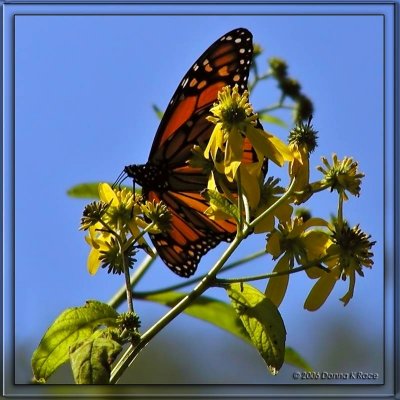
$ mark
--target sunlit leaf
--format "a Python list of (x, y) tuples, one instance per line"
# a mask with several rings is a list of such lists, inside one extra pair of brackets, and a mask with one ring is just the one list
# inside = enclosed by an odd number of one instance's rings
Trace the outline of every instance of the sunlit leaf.
[(258, 115), (258, 116), (260, 120), (269, 123), (274, 124), (281, 127), (286, 128), (287, 128), (287, 124), (281, 119), (275, 116), (273, 116), (269, 114), (262, 114), (262, 113)]
[[(234, 335), (248, 342), (249, 338), (239, 319), (231, 305), (221, 301), (210, 298), (211, 297), (201, 296), (193, 301), (184, 311), (184, 313), (210, 323), (229, 332)], [(143, 299), (166, 305), (172, 308), (187, 295), (186, 294), (177, 292), (167, 292), (165, 293), (155, 294), (144, 297)]]
[(91, 183), (84, 183), (76, 185), (67, 190), (67, 194), (72, 197), (76, 198), (97, 199), (99, 198), (98, 189), (99, 182), (93, 182)]
[(202, 191), (202, 194), (204, 197), (210, 204), (212, 211), (207, 210), (210, 211), (206, 214), (218, 215), (218, 212), (222, 212), (226, 217), (228, 216), (234, 218), (237, 222), (239, 219), (239, 215), (238, 208), (233, 204), (223, 195), (216, 190), (207, 189)]
[(270, 372), (274, 375), (277, 374), (284, 361), (285, 350), (286, 332), (282, 318), (276, 306), (262, 293), (257, 289), (246, 283), (233, 283), (227, 288), (227, 292), (236, 311), (248, 333), (253, 343), (266, 363)]
[[(86, 183), (78, 184), (74, 186), (67, 190), (67, 195), (74, 198), (87, 199), (99, 199), (99, 195), (98, 190), (99, 182), (94, 182), (90, 183)], [(117, 187), (121, 189), (126, 188), (132, 191), (132, 186), (122, 185)], [(141, 194), (141, 188), (135, 188), (137, 194)]]
[(115, 321), (118, 315), (114, 309), (106, 304), (96, 301), (89, 301), (82, 307), (75, 307), (66, 310), (59, 315), (46, 332), (41, 341), (37, 349), (34, 351), (31, 362), (35, 380), (39, 382), (45, 382), (58, 367), (69, 359), (69, 350), (71, 346), (88, 338), (92, 335), (96, 328), (101, 325), (112, 326), (116, 325)]

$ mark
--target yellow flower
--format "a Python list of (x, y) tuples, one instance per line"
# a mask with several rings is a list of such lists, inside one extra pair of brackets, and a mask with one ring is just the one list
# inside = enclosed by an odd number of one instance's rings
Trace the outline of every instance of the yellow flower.
[(100, 183), (98, 188), (100, 200), (111, 205), (110, 206), (105, 216), (105, 222), (109, 224), (114, 230), (122, 230), (126, 228), (131, 221), (134, 212), (138, 213), (140, 209), (137, 207), (133, 210), (135, 203), (133, 193), (126, 188), (114, 191), (108, 183)]
[(333, 289), (336, 283), (340, 278), (344, 281), (349, 278), (348, 292), (340, 299), (346, 306), (353, 296), (356, 280), (356, 273), (363, 278), (364, 274), (361, 267), (371, 268), (373, 264), (371, 248), (376, 242), (369, 240), (371, 236), (366, 234), (357, 226), (351, 228), (346, 224), (335, 224), (332, 230), (331, 238), (332, 242), (327, 251), (327, 255), (330, 257), (329, 262), (324, 262), (330, 267), (330, 272), (326, 273), (322, 272), (318, 280), (310, 292), (303, 307), (310, 311), (314, 311), (321, 307)]
[[(267, 236), (267, 245), (266, 250), (276, 259), (280, 258), (274, 269), (274, 273), (280, 273), (291, 270), (296, 262), (301, 265), (310, 266), (314, 264), (319, 266), (326, 255), (327, 249), (330, 243), (330, 238), (327, 232), (310, 228), (329, 226), (325, 220), (318, 218), (310, 218), (305, 222), (300, 218), (294, 218), (294, 219), (278, 225), (277, 229)], [(265, 292), (266, 296), (270, 298), (276, 306), (280, 305), (286, 292), (289, 279), (289, 274), (285, 274), (270, 278)], [(316, 269), (320, 269), (316, 267), (314, 268), (307, 268), (306, 271)]]
[[(318, 261), (325, 255), (329, 241), (329, 235), (319, 230), (308, 230), (315, 227), (328, 227), (328, 222), (320, 218), (310, 218), (305, 222), (300, 218), (294, 218), (294, 219), (279, 225), (277, 229), (268, 235), (267, 245), (266, 249), (275, 259), (285, 253), (289, 254), (293, 265), (294, 259), (300, 264), (308, 264), (314, 261)], [(314, 240), (319, 234), (326, 240)]]
[[(203, 155), (207, 159), (212, 158), (218, 171), (225, 174), (231, 182), (234, 179), (238, 168), (241, 163), (243, 154), (243, 142), (244, 138), (242, 134), (245, 130), (247, 125), (254, 123), (257, 118), (254, 114), (251, 106), (248, 101), (248, 92), (246, 91), (240, 96), (237, 84), (232, 90), (230, 86), (224, 87), (218, 94), (218, 102), (214, 104), (210, 111), (214, 115), (206, 117), (209, 121), (216, 124)], [(218, 158), (219, 151), (225, 155), (222, 163)]]
[(265, 156), (280, 166), (286, 161), (291, 161), (293, 157), (287, 146), (279, 139), (257, 127), (257, 116), (248, 100), (249, 95), (247, 91), (239, 95), (239, 90), (236, 84), (232, 90), (229, 86), (224, 87), (218, 94), (218, 101), (209, 111), (214, 114), (206, 119), (215, 124), (215, 126), (204, 153), (206, 159), (212, 159), (218, 172), (225, 174), (231, 183), (236, 177), (237, 172), (242, 162), (244, 147), (244, 138), (247, 137), (253, 147), (258, 159), (257, 170), (261, 171)]
[(155, 224), (153, 229), (150, 231), (153, 233), (159, 233), (163, 231), (167, 231), (170, 227), (171, 221), (171, 214), (167, 206), (161, 201), (157, 203), (153, 199), (153, 202), (148, 201), (144, 204), (141, 207), (144, 215), (148, 218)]
[(317, 169), (324, 174), (324, 178), (322, 179), (322, 183), (331, 187), (331, 190), (336, 190), (342, 196), (344, 200), (348, 200), (347, 192), (348, 192), (355, 196), (359, 196), (361, 185), (361, 180), (365, 175), (358, 171), (358, 164), (349, 157), (345, 157), (342, 161), (338, 159), (336, 153), (332, 157), (333, 162), (331, 166), (325, 157), (322, 158), (325, 168), (325, 170), (321, 165)]
[[(133, 195), (129, 190), (125, 188), (121, 190), (113, 190), (109, 184), (101, 183), (99, 186), (99, 196), (101, 201), (92, 203), (85, 207), (81, 224), (81, 229), (88, 230), (88, 235), (85, 239), (91, 248), (87, 262), (88, 270), (90, 274), (95, 274), (100, 266), (104, 268), (108, 266), (109, 272), (118, 273), (122, 272), (125, 261), (129, 267), (132, 267), (136, 250), (135, 246), (136, 240), (149, 254), (153, 254), (142, 235), (138, 223), (143, 227), (148, 225), (139, 214), (141, 210)], [(126, 260), (122, 260), (122, 252)]]

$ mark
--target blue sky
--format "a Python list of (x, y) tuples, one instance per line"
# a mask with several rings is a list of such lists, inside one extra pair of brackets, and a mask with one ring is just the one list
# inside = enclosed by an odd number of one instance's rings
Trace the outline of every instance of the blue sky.
[[(297, 16), (20, 16), (16, 18), (15, 83), (15, 114), (16, 316), (16, 346), (26, 346), (27, 366), (31, 353), (48, 325), (65, 308), (82, 305), (86, 299), (108, 300), (122, 284), (122, 277), (108, 275), (104, 270), (92, 277), (85, 271), (88, 248), (78, 227), (85, 201), (68, 198), (65, 191), (75, 184), (91, 181), (114, 181), (125, 165), (146, 161), (158, 122), (151, 106), (165, 107), (185, 72), (209, 45), (226, 32), (237, 27), (247, 27), (265, 51), (261, 58), (260, 70), (266, 63), (266, 57), (277, 56), (285, 59), (290, 66), (289, 73), (300, 81), (304, 91), (315, 103), (314, 126), (319, 132), (319, 146), (312, 156), (312, 166), (319, 165), (321, 156), (354, 156), (365, 175), (360, 198), (351, 198), (345, 206), (345, 213), (351, 224), (357, 223), (377, 241), (373, 269), (365, 271), (365, 278), (358, 279), (354, 299), (344, 308), (338, 299), (347, 291), (347, 283), (338, 284), (324, 307), (314, 313), (303, 311), (303, 303), (313, 283), (301, 276), (293, 277), (287, 296), (281, 308), (288, 332), (287, 344), (296, 348), (313, 364), (322, 369), (320, 353), (330, 346), (340, 346), (329, 329), (335, 319), (348, 323), (355, 328), (360, 341), (373, 341), (376, 365), (367, 365), (379, 372), (382, 366), (381, 343), (383, 333), (383, 164), (384, 158), (383, 125), (383, 22), (380, 16)], [(183, 332), (179, 340), (196, 342), (208, 334), (216, 344), (225, 340), (226, 335), (185, 317), (171, 325), (171, 333)], [(158, 260), (138, 289), (144, 290), (181, 281)], [(324, 192), (309, 203), (314, 215), (328, 218), (336, 209), (336, 195)], [(251, 99), (256, 109), (277, 100), (277, 92), (272, 82), (255, 90)], [(165, 311), (161, 307), (138, 302), (137, 307), (145, 328)], [(235, 259), (262, 248), (264, 239), (260, 236), (242, 244)], [(239, 270), (245, 275), (271, 270), (268, 261), (258, 261)], [(368, 362), (357, 354), (347, 353), (342, 364), (362, 369)], [(222, 253), (223, 244), (203, 259), (199, 269), (200, 274)], [(244, 376), (251, 383), (263, 383), (269, 379), (260, 361), (258, 375)], [(281, 128), (264, 125), (267, 130), (285, 139), (287, 132)], [(207, 294), (223, 299), (227, 298), (221, 290), (212, 290)], [(22, 381), (27, 378), (26, 369), (16, 375)], [(240, 367), (231, 361), (233, 378)], [(201, 359), (202, 350), (189, 348)], [(312, 177), (316, 180), (320, 176), (313, 166)]]

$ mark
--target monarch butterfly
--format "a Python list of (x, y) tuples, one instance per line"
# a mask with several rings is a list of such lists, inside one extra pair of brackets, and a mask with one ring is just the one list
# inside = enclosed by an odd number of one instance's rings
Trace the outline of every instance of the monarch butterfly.
[[(194, 274), (201, 257), (221, 242), (232, 240), (236, 232), (236, 225), (233, 220), (211, 220), (203, 212), (209, 207), (200, 192), (207, 187), (208, 175), (204, 170), (189, 166), (188, 161), (192, 155), (193, 145), (206, 145), (214, 127), (206, 118), (209, 114), (209, 109), (217, 99), (217, 94), (224, 86), (237, 84), (241, 93), (247, 88), (247, 82), (253, 54), (252, 34), (246, 29), (238, 28), (227, 33), (210, 46), (191, 67), (182, 80), (169, 103), (155, 136), (147, 163), (143, 165), (129, 165), (124, 168), (125, 177), (130, 177), (142, 187), (143, 197), (147, 200), (163, 201), (168, 207), (171, 213), (171, 226), (168, 232), (149, 235), (160, 257), (173, 272), (183, 277), (188, 277)], [(245, 143), (244, 161), (251, 162), (257, 158), (249, 142)]]

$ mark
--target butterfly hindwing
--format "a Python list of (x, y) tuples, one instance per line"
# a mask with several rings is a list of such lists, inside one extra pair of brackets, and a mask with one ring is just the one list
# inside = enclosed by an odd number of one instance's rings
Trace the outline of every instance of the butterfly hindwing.
[[(228, 220), (214, 221), (208, 218), (204, 213), (208, 205), (204, 198), (200, 194), (191, 192), (187, 193), (181, 192), (179, 193), (167, 193), (162, 196), (163, 201), (170, 206), (171, 218), (171, 227), (169, 231), (159, 234), (150, 236), (161, 258), (170, 269), (177, 274), (184, 277), (189, 277), (194, 273), (201, 258), (205, 254), (211, 249), (215, 247), (222, 241), (229, 241), (234, 237), (236, 230), (236, 226), (234, 222)], [(151, 200), (159, 201), (161, 199), (155, 192), (150, 192), (148, 196)]]

